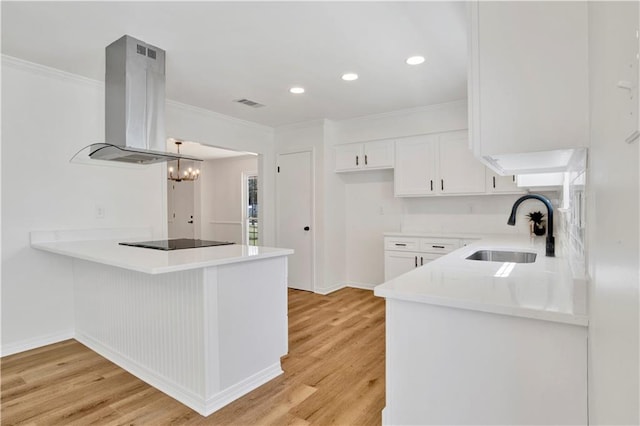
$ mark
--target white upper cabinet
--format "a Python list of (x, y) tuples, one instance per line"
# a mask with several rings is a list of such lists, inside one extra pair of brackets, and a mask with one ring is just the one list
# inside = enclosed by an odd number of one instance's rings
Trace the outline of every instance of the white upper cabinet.
[(394, 187), (396, 196), (413, 196), (485, 193), (485, 166), (472, 155), (468, 148), (467, 131), (462, 131), (431, 135), (426, 135), (404, 138), (396, 141), (396, 166), (394, 170)]
[(437, 182), (438, 176), (436, 171), (437, 147), (439, 139), (439, 135), (423, 135), (404, 138), (397, 141), (396, 146), (396, 166), (394, 170), (394, 187), (396, 196), (419, 196), (436, 194)]
[(486, 184), (487, 192), (496, 193), (509, 193), (524, 192), (518, 186), (516, 176), (514, 175), (501, 176), (493, 172), (493, 170), (487, 170), (486, 176), (487, 180)]
[(468, 138), (466, 130), (465, 132), (456, 132), (441, 134), (438, 146), (439, 172), (439, 181), (438, 183), (440, 192), (444, 194), (458, 194), (463, 193), (468, 194), (485, 192), (485, 173), (486, 167), (474, 157), (472, 153), (468, 148)]
[[(475, 155), (500, 174), (512, 174), (516, 172), (551, 171), (549, 165), (559, 156), (566, 156), (566, 150), (588, 146), (588, 87), (587, 2), (554, 1), (550, 2), (470, 2), (469, 7), (469, 114), (470, 144)], [(521, 154), (514, 162), (510, 154)], [(560, 169), (564, 166), (556, 164), (551, 168)]]
[(394, 164), (394, 145), (393, 141), (387, 140), (379, 141), (341, 145), (335, 146), (335, 172), (341, 172), (371, 169), (378, 169), (393, 168)]

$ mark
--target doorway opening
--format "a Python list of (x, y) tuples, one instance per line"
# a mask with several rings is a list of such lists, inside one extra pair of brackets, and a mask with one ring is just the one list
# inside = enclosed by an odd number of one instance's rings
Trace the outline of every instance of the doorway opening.
[[(200, 169), (197, 179), (190, 181), (183, 180), (178, 182), (167, 179), (167, 206), (168, 238), (187, 238), (257, 245), (259, 241), (258, 198), (258, 172), (253, 171), (259, 169), (259, 156), (255, 153), (234, 151), (201, 144), (189, 141), (182, 141), (180, 153), (204, 160), (193, 164), (185, 163), (183, 168)], [(169, 177), (169, 168), (173, 167), (175, 172), (177, 165), (170, 162), (167, 166), (167, 178)], [(176, 150), (170, 138), (167, 144), (168, 150)], [(249, 180), (244, 176), (251, 176)]]

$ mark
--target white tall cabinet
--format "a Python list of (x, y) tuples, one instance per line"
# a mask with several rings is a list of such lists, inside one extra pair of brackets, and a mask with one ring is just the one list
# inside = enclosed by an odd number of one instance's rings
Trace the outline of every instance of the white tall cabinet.
[[(500, 155), (518, 153), (535, 153), (587, 146), (589, 138), (588, 81), (588, 18), (586, 1), (469, 2), (469, 123), (471, 146), (476, 156), (501, 173), (509, 168), (500, 169), (507, 160), (499, 159)], [(538, 155), (526, 160), (531, 163), (549, 161)], [(520, 163), (519, 167), (532, 167), (536, 165)]]

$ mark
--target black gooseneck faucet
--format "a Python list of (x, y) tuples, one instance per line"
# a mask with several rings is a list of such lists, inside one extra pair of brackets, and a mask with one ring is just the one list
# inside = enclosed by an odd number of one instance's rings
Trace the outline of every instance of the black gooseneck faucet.
[(507, 223), (509, 225), (514, 226), (516, 222), (516, 212), (520, 204), (527, 199), (536, 199), (544, 203), (547, 209), (547, 216), (548, 218), (547, 223), (546, 252), (546, 256), (551, 257), (555, 257), (555, 242), (553, 234), (553, 208), (551, 202), (546, 197), (536, 194), (527, 194), (516, 200), (512, 208), (510, 216)]

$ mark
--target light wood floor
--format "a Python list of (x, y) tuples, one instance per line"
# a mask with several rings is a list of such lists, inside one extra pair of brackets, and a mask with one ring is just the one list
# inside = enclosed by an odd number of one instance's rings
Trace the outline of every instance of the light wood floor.
[(380, 425), (385, 392), (384, 375), (384, 302), (369, 291), (347, 288), (326, 296), (289, 289), (289, 354), (281, 360), (285, 373), (206, 418), (200, 415), (150, 386), (73, 340), (2, 358), (1, 363), (1, 425), (23, 424), (52, 425), (68, 424), (149, 425), (179, 424), (290, 425)]

